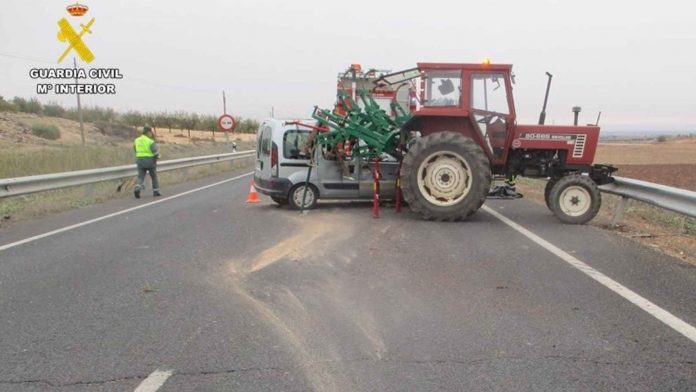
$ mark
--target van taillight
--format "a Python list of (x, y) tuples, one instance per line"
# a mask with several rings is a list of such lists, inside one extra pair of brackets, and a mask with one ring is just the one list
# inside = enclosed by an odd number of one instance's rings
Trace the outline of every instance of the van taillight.
[(271, 172), (272, 176), (277, 177), (278, 175), (279, 170), (278, 163), (278, 148), (276, 143), (272, 143), (271, 158)]

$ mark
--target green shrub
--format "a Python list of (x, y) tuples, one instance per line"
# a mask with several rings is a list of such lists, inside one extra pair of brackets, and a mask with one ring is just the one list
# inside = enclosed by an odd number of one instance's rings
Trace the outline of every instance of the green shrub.
[(32, 125), (32, 133), (36, 136), (46, 139), (52, 140), (56, 140), (60, 138), (60, 131), (58, 127), (54, 125), (43, 124), (41, 123), (37, 123)]
[(59, 117), (63, 118), (64, 117), (66, 112), (64, 108), (58, 104), (52, 103), (43, 106), (43, 114), (44, 116), (55, 117)]
[(15, 112), (17, 111), (17, 107), (11, 102), (10, 101), (6, 101), (1, 95), (0, 98), (0, 112)]
[(14, 104), (20, 112), (25, 113), (41, 114), (43, 108), (41, 103), (36, 98), (32, 98), (28, 100), (18, 97), (14, 97), (13, 102)]
[(665, 135), (662, 135), (658, 136), (656, 140), (658, 140), (656, 141), (662, 143), (667, 141), (667, 137)]

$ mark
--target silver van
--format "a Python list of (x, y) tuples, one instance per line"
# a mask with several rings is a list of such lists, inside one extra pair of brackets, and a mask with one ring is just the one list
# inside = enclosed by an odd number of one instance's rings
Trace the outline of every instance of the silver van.
[[(256, 189), (261, 193), (270, 196), (272, 200), (281, 205), (289, 204), (293, 209), (300, 209), (310, 163), (310, 158), (304, 155), (303, 148), (312, 130), (308, 127), (296, 123), (315, 125), (316, 120), (289, 121), (274, 119), (266, 119), (261, 123), (257, 135), (257, 157), (254, 177)], [(371, 199), (373, 195), (373, 162), (354, 157), (346, 158), (350, 176), (343, 176), (341, 165), (330, 152), (330, 147), (318, 146), (315, 150), (315, 157), (304, 206), (306, 209), (315, 207), (318, 199), (346, 199), (350, 200)], [(398, 161), (392, 157), (385, 154), (380, 161), (380, 200), (386, 200), (395, 198), (395, 184), (398, 168)]]

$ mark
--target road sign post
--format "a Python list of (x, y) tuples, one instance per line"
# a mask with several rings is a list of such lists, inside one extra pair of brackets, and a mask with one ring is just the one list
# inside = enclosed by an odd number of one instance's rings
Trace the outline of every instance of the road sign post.
[(234, 131), (236, 127), (236, 121), (233, 116), (226, 113), (219, 117), (218, 122), (218, 127), (221, 131), (225, 133), (226, 141), (229, 144), (229, 133)]

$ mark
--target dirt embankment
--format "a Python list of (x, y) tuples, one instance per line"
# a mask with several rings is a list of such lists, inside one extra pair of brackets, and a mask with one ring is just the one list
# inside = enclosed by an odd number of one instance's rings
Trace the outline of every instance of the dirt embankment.
[[(40, 116), (33, 114), (20, 113), (0, 112), (0, 148), (31, 149), (40, 148), (48, 146), (65, 146), (81, 144), (81, 134), (79, 122), (61, 118)], [(178, 129), (158, 128), (156, 133), (159, 141), (163, 143), (178, 144), (187, 144), (212, 142), (241, 141), (247, 142), (256, 140), (256, 134), (245, 134), (231, 133), (228, 138), (223, 132), (215, 132), (214, 137), (212, 132), (206, 131), (187, 131)], [(84, 123), (85, 140), (87, 144), (109, 144), (122, 142), (126, 139), (113, 136), (106, 135), (91, 123)], [(56, 126), (60, 132), (60, 138), (56, 140), (47, 140), (32, 134), (32, 127), (37, 124)]]

